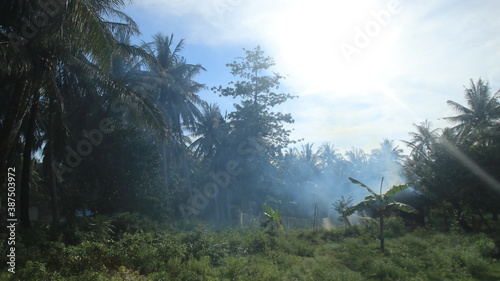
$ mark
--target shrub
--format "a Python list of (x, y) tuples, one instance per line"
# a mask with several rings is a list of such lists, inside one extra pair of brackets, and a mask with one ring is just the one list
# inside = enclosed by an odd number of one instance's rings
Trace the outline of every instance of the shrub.
[(158, 226), (157, 228), (158, 223), (151, 221), (148, 217), (142, 216), (137, 213), (124, 212), (116, 214), (111, 217), (111, 223), (113, 227), (114, 231), (114, 240), (120, 240), (125, 233), (133, 234), (140, 231), (147, 232), (159, 231)]
[(220, 277), (229, 279), (230, 280), (238, 280), (247, 265), (248, 261), (248, 259), (243, 257), (229, 257), (224, 260), (223, 264), (220, 269)]
[(123, 265), (129, 268), (133, 268), (143, 273), (148, 273), (158, 271), (163, 265), (165, 261), (161, 257), (158, 250), (161, 249), (162, 241), (158, 237), (151, 233), (141, 233), (131, 234), (125, 233), (123, 237), (120, 241), (113, 243), (113, 251), (117, 255), (116, 259), (119, 263), (115, 268), (118, 266)]
[(214, 233), (210, 231), (205, 227), (199, 227), (191, 231), (183, 233), (181, 242), (186, 244), (187, 255), (192, 255), (195, 259), (200, 259), (206, 256), (210, 257), (210, 260), (213, 265), (220, 265), (221, 258), (225, 257), (225, 252), (222, 240), (217, 238)]
[(100, 242), (107, 242), (112, 240), (114, 232), (113, 230), (114, 228), (109, 217), (104, 215), (96, 215), (98, 216), (87, 217), (83, 217), (77, 218), (69, 224), (63, 228), (63, 234), (64, 240), (67, 244), (72, 245), (76, 245), (85, 241)]

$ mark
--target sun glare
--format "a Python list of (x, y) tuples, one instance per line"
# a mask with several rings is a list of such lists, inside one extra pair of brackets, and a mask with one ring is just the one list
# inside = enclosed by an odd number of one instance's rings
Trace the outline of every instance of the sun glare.
[(290, 82), (302, 89), (304, 95), (327, 92), (340, 96), (350, 95), (362, 91), (372, 91), (378, 88), (384, 74), (386, 66), (391, 57), (391, 46), (397, 38), (397, 32), (379, 24), (379, 31), (374, 27), (369, 26), (368, 31), (379, 34), (369, 38), (369, 45), (359, 49), (347, 59), (340, 46), (343, 41), (354, 46), (354, 41), (358, 29), (364, 31), (366, 26), (376, 22), (372, 14), (377, 13), (384, 8), (367, 1), (362, 3), (344, 2), (330, 2), (316, 1), (312, 3), (305, 3), (301, 1), (296, 1), (291, 4), (280, 13), (272, 23), (268, 31), (269, 45), (273, 46), (279, 65), (295, 75)]

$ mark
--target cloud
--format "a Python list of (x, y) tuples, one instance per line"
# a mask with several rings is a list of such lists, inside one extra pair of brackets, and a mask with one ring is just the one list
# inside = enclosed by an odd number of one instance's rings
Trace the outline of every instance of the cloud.
[[(463, 85), (468, 86), (469, 79), (481, 77), (490, 80), (493, 90), (500, 88), (500, 52), (500, 37), (496, 36), (500, 28), (500, 18), (496, 16), (500, 3), (493, 0), (479, 2), (446, 0), (427, 2), (398, 1), (401, 11), (391, 14), (385, 23), (380, 18), (394, 0), (364, 1), (312, 1), (216, 0), (204, 1), (188, 0), (182, 1), (144, 0), (136, 5), (149, 13), (160, 16), (156, 21), (167, 21), (175, 26), (182, 26), (189, 41), (212, 48), (233, 46), (238, 49), (261, 45), (267, 54), (275, 58), (277, 71), (287, 77), (283, 84), (285, 91), (300, 96), (299, 100), (290, 101), (285, 108), (295, 117), (294, 136), (313, 142), (331, 141), (344, 149), (356, 146), (370, 150), (384, 138), (397, 140), (406, 138), (413, 125), (428, 119), (441, 126), (447, 124), (437, 118), (454, 115), (445, 102), (449, 99), (463, 103)], [(344, 42), (356, 47), (358, 51), (350, 56), (350, 63), (340, 45)], [(371, 34), (367, 44), (355, 44), (360, 37), (359, 31)], [(234, 58), (228, 57), (224, 64)]]

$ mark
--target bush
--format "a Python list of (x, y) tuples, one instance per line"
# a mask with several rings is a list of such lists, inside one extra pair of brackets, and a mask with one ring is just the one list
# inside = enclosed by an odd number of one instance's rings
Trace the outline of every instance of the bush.
[(211, 231), (204, 227), (199, 227), (191, 231), (175, 232), (165, 230), (146, 233), (133, 215), (126, 214), (121, 219), (125, 230), (118, 241), (101, 241), (102, 228), (96, 226), (94, 233), (85, 237), (89, 239), (75, 245), (66, 245), (60, 242), (43, 241), (17, 245), (18, 261), (15, 275), (0, 275), (0, 280), (73, 280), (77, 281), (122, 280), (472, 280), (500, 280), (499, 262), (490, 256), (495, 243), (484, 234), (470, 235), (455, 233), (443, 233), (418, 230), (407, 233), (400, 219), (396, 218), (387, 220), (387, 249), (383, 254), (379, 248), (378, 240), (372, 235), (372, 231), (378, 230), (376, 221), (360, 226), (350, 228), (297, 230), (271, 235), (265, 232), (246, 229), (228, 229), (219, 233)]
[(114, 231), (114, 240), (120, 240), (125, 233), (133, 234), (140, 231), (147, 232), (154, 232), (159, 231), (158, 224), (152, 221), (147, 217), (142, 216), (137, 213), (124, 212), (116, 214), (111, 217), (111, 223), (113, 227)]
[(228, 257), (230, 258), (225, 259), (223, 263), (223, 265), (220, 270), (220, 275), (222, 278), (226, 278), (230, 280), (238, 280), (238, 279), (242, 274), (242, 273), (245, 269), (248, 263), (248, 259), (243, 257)]
[(81, 217), (77, 218), (73, 221), (66, 225), (63, 229), (63, 233), (64, 241), (68, 244), (72, 245), (76, 245), (85, 241), (100, 242), (108, 242), (112, 240), (114, 232), (114, 228), (109, 217), (104, 215), (96, 215), (98, 216), (85, 217)]
[(118, 262), (113, 268), (117, 268), (117, 266), (123, 265), (129, 268), (133, 268), (143, 273), (148, 273), (158, 271), (166, 261), (160, 255), (159, 251), (162, 247), (162, 239), (151, 233), (143, 233), (129, 234), (125, 233), (123, 237), (120, 241), (113, 243), (113, 251), (118, 256), (114, 259)]
[(200, 227), (193, 230), (182, 234), (181, 242), (186, 244), (187, 254), (197, 259), (200, 259), (207, 256), (210, 258), (212, 265), (220, 265), (221, 258), (225, 257), (224, 242), (226, 241), (217, 238), (214, 233), (210, 231), (205, 227)]

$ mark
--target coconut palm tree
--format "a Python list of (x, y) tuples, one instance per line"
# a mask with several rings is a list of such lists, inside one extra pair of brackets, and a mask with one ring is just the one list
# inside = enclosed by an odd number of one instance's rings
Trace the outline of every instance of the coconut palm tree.
[(163, 165), (163, 171), (166, 181), (166, 186), (168, 189), (168, 171), (171, 164), (181, 166), (186, 178), (188, 169), (186, 162), (186, 144), (190, 141), (184, 134), (184, 128), (196, 128), (196, 122), (202, 115), (198, 107), (203, 104), (202, 99), (196, 94), (206, 86), (193, 80), (195, 76), (205, 69), (199, 64), (194, 65), (187, 63), (185, 58), (180, 55), (180, 53), (184, 47), (184, 41), (182, 38), (176, 45), (174, 42), (174, 35), (166, 36), (159, 34), (153, 35), (153, 42), (143, 44), (145, 49), (156, 57), (158, 63), (150, 65), (151, 75), (155, 81), (154, 85), (155, 89), (151, 94), (152, 98), (161, 110), (168, 125), (169, 135), (169, 142), (162, 146), (161, 151), (162, 158), (165, 163)]
[(318, 152), (313, 152), (313, 147), (314, 143), (307, 143), (301, 145), (301, 150), (298, 151), (299, 158), (305, 163), (307, 163), (312, 168), (317, 171), (320, 161)]
[(453, 122), (458, 123), (454, 128), (459, 134), (459, 137), (466, 138), (472, 133), (481, 131), (489, 128), (493, 125), (497, 125), (500, 120), (500, 105), (498, 99), (500, 94), (500, 90), (493, 94), (492, 94), (488, 83), (479, 78), (476, 84), (471, 78), (470, 83), (470, 88), (465, 88), (465, 98), (467, 106), (462, 105), (456, 102), (449, 100), (446, 102), (460, 115), (444, 118)]
[(361, 173), (367, 171), (367, 168), (369, 164), (369, 155), (365, 153), (363, 149), (355, 148), (352, 149), (352, 150), (345, 152), (345, 169), (348, 174)]
[[(71, 91), (64, 91), (60, 86), (67, 85), (72, 81), (90, 96), (108, 96), (108, 105), (113, 100), (122, 100), (138, 113), (147, 124), (155, 128), (163, 135), (166, 127), (161, 115), (152, 103), (131, 89), (110, 76), (111, 60), (114, 53), (127, 53), (139, 55), (147, 55), (145, 51), (118, 42), (113, 35), (114, 30), (127, 30), (132, 33), (138, 33), (137, 25), (119, 9), (127, 2), (122, 0), (102, 1), (81, 1), (51, 2), (50, 7), (41, 2), (29, 1), (7, 1), (1, 4), (0, 21), (0, 56), (3, 62), (0, 68), (0, 78), (1, 99), (6, 100), (4, 113), (1, 117), (0, 163), (1, 173), (0, 187), (5, 181), (3, 174), (17, 137), (22, 133), (28, 141), (33, 133), (34, 126), (25, 126), (29, 131), (21, 132), (21, 125), (24, 121), (30, 125), (32, 116), (36, 116), (41, 107), (39, 103), (45, 103), (48, 110), (45, 127), (46, 145), (46, 153), (55, 154), (54, 139), (60, 130), (66, 127), (64, 123), (67, 113), (65, 105), (68, 101), (72, 101)], [(51, 181), (54, 192), (56, 182), (52, 164), (48, 166), (52, 175)], [(58, 155), (48, 155), (51, 163), (57, 159)], [(107, 17), (122, 20), (119, 22), (110, 22)], [(45, 18), (41, 19), (41, 9), (45, 12)], [(30, 166), (26, 164), (26, 173), (29, 174)], [(30, 154), (27, 146), (25, 156)]]
[(423, 188), (428, 184), (427, 180), (433, 173), (432, 167), (433, 165), (433, 160), (435, 159), (437, 150), (441, 136), (440, 133), (440, 129), (432, 129), (432, 123), (426, 120), (418, 125), (414, 124), (415, 132), (411, 132), (412, 139), (409, 141), (402, 141), (412, 150), (404, 163), (404, 168), (406, 175), (410, 181), (418, 185), (419, 188)]
[(328, 142), (324, 142), (319, 148), (317, 152), (319, 160), (319, 164), (320, 168), (324, 171), (328, 169), (330, 171), (328, 172), (333, 172), (335, 165), (339, 163), (342, 157), (337, 151), (338, 151), (334, 146), (334, 145)]
[(196, 94), (206, 86), (193, 80), (200, 72), (206, 70), (200, 65), (188, 64), (185, 58), (180, 55), (180, 53), (184, 47), (184, 41), (182, 38), (174, 47), (174, 35), (166, 36), (159, 34), (153, 36), (154, 41), (143, 46), (154, 54), (159, 63), (158, 65), (151, 65), (151, 70), (157, 79), (155, 97), (158, 104), (167, 118), (170, 132), (178, 136), (183, 135), (183, 127), (194, 127), (197, 119), (202, 115), (198, 107), (203, 104), (202, 99)]
[(218, 105), (205, 103), (202, 107), (203, 112), (196, 122), (196, 126), (189, 129), (193, 132), (192, 136), (197, 138), (191, 145), (191, 148), (194, 149), (194, 156), (197, 158), (202, 158), (205, 160), (213, 160), (219, 145), (221, 144), (222, 138), (226, 136), (228, 132), (228, 127), (219, 109)]
[(434, 148), (437, 139), (439, 135), (438, 129), (432, 129), (432, 123), (426, 119), (425, 121), (420, 123), (420, 125), (413, 124), (416, 130), (416, 132), (409, 133), (412, 138), (410, 141), (403, 141), (407, 146), (411, 148), (410, 154), (413, 158), (418, 159), (428, 159)]

